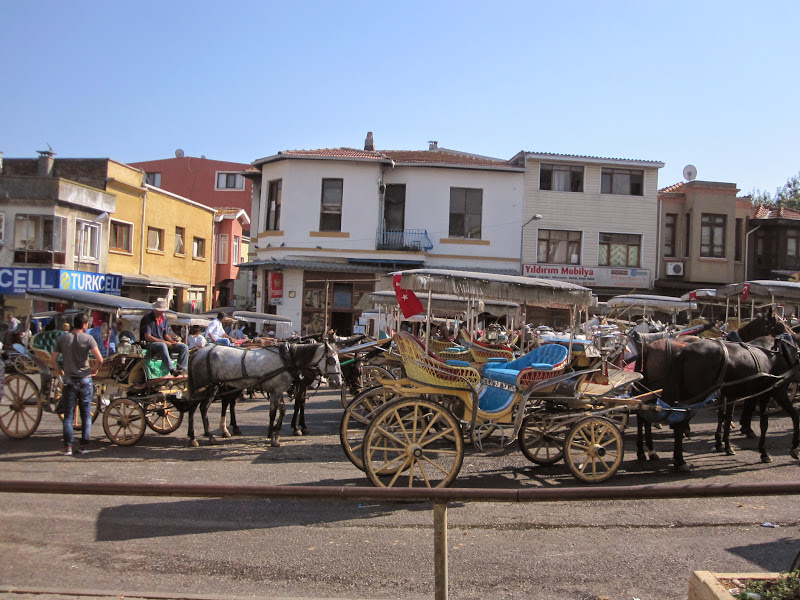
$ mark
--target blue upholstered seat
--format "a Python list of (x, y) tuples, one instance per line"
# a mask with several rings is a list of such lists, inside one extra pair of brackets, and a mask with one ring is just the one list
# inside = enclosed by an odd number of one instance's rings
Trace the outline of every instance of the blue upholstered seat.
[(512, 361), (506, 362), (496, 362), (489, 363), (484, 367), (484, 371), (489, 370), (493, 371), (502, 370), (509, 370), (518, 372), (526, 368), (533, 368), (541, 370), (551, 370), (562, 362), (567, 359), (569, 353), (568, 348), (559, 344), (545, 344), (534, 349), (530, 352)]

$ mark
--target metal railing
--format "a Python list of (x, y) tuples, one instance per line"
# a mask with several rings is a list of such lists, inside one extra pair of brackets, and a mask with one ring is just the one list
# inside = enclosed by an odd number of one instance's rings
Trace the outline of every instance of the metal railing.
[(392, 231), (379, 229), (376, 235), (376, 250), (383, 250), (420, 251), (427, 251), (433, 248), (433, 244), (428, 236), (427, 230), (421, 229), (408, 229)]
[(407, 501), (428, 501), (433, 503), (434, 531), (435, 600), (446, 600), (448, 595), (447, 536), (447, 506), (449, 502), (527, 502), (664, 499), (800, 495), (800, 482), (689, 485), (681, 486), (637, 486), (528, 489), (484, 489), (446, 488), (442, 489), (303, 486), (238, 486), (216, 485), (68, 482), (26, 481), (0, 481), (0, 493), (21, 493), (85, 495), (217, 498), (332, 500)]

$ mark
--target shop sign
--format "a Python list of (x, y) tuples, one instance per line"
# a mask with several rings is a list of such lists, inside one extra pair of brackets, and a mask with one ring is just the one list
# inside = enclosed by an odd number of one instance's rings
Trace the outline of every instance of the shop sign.
[(269, 305), (282, 305), (283, 301), (283, 273), (271, 271), (269, 273)]
[(22, 295), (29, 291), (33, 292), (41, 290), (66, 289), (92, 291), (117, 295), (121, 295), (122, 277), (118, 275), (114, 275), (57, 269), (33, 268), (0, 268), (0, 294), (9, 295)]
[(617, 267), (589, 267), (570, 265), (525, 264), (523, 273), (527, 276), (562, 281), (589, 287), (595, 286), (599, 287), (648, 288), (650, 284), (650, 273), (648, 269)]

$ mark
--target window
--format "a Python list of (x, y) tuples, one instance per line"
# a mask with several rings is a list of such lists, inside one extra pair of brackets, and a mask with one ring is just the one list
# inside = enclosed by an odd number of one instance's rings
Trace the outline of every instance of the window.
[(77, 261), (99, 261), (100, 227), (98, 224), (82, 220), (76, 220), (75, 243)]
[(603, 266), (634, 267), (640, 267), (641, 235), (635, 234), (622, 234), (600, 233), (600, 239), (598, 259), (598, 265)]
[(341, 221), (343, 197), (343, 179), (322, 179), (322, 194), (320, 224), (320, 231), (341, 231)]
[(482, 215), (482, 189), (450, 187), (449, 237), (461, 237), (471, 239), (481, 239)]
[(229, 189), (244, 190), (244, 177), (238, 173), (227, 173), (221, 172), (217, 174), (217, 182), (216, 189)]
[(205, 239), (196, 237), (193, 237), (193, 258), (206, 258), (205, 243)]
[(132, 253), (132, 226), (133, 225), (112, 220), (110, 230), (109, 249), (111, 250), (129, 253)]
[(702, 214), (701, 219), (701, 242), (700, 257), (725, 258), (725, 241), (726, 215), (714, 214)]
[(233, 236), (233, 265), (239, 264), (240, 260), (240, 236)]
[(0, 213), (0, 244), (4, 243), (5, 241), (5, 237), (4, 233), (5, 229), (5, 215), (4, 213)]
[(267, 203), (265, 226), (265, 230), (275, 231), (280, 229), (280, 218), (282, 187), (282, 180), (275, 180), (269, 182), (268, 188)]
[(786, 268), (795, 269), (800, 265), (800, 230), (794, 229), (786, 229), (786, 236), (787, 249), (786, 256)]
[(352, 309), (353, 289), (353, 285), (349, 283), (333, 283), (332, 304), (332, 309)]
[(545, 190), (575, 192), (583, 192), (583, 178), (584, 170), (583, 166), (576, 166), (549, 164), (541, 164), (540, 169), (540, 190)]
[(49, 264), (65, 264), (66, 258), (66, 240), (67, 218), (44, 215), (33, 215), (17, 214), (15, 218), (14, 233), (14, 261), (18, 263)]
[(676, 250), (677, 214), (670, 213), (665, 215), (664, 234), (664, 255), (668, 257), (677, 257)]
[(185, 255), (185, 228), (176, 226), (175, 231), (175, 246), (174, 250), (175, 254)]
[(735, 234), (735, 254), (734, 261), (742, 261), (743, 249), (744, 221), (742, 218), (737, 218), (735, 221), (735, 225), (736, 229)]
[(601, 193), (605, 194), (626, 195), (643, 196), (643, 171), (639, 170), (603, 168), (601, 179)]
[(161, 187), (161, 173), (157, 172), (145, 172), (145, 182), (150, 185), (157, 187)]
[(219, 234), (217, 248), (218, 248), (217, 257), (217, 264), (226, 264), (228, 261), (228, 241), (229, 237), (228, 234)]
[(164, 230), (151, 227), (148, 227), (147, 242), (147, 249), (162, 252), (164, 251)]
[(550, 230), (548, 229), (538, 229), (538, 238), (537, 262), (547, 264), (580, 264), (582, 235), (581, 231)]

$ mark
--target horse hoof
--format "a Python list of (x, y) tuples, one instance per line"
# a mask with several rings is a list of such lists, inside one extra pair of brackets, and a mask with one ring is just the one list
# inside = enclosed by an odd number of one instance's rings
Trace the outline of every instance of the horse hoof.
[(227, 438), (231, 437), (231, 433), (227, 430), (223, 430), (221, 433), (221, 437), (226, 438)]
[(234, 427), (232, 431), (232, 434), (237, 436), (242, 435), (240, 428), (236, 427)]
[(646, 461), (647, 457), (647, 455), (643, 452), (637, 452), (637, 460), (642, 461)]
[(795, 459), (800, 459), (800, 449), (795, 448), (790, 451), (790, 456)]
[(723, 451), (723, 447), (722, 444), (716, 444), (714, 447), (714, 451), (717, 452), (721, 452)]
[(280, 447), (280, 442), (276, 440), (273, 440), (270, 442), (270, 446), (273, 447)]
[(210, 436), (208, 440), (209, 445), (217, 445), (218, 443), (215, 437), (211, 436)]
[(771, 456), (767, 454), (766, 455), (762, 455), (761, 460), (762, 463), (771, 463), (773, 460)]
[(735, 450), (731, 448), (727, 448), (724, 453), (728, 456), (732, 456), (736, 455), (736, 451)]
[(650, 461), (659, 461), (660, 459), (659, 455), (655, 452), (651, 452), (648, 457)]
[(691, 472), (691, 468), (688, 463), (683, 463), (683, 464), (675, 466), (675, 470), (678, 472), (683, 473), (687, 473)]
[(754, 439), (758, 437), (758, 435), (751, 429), (741, 429), (741, 434), (750, 439)]
[(195, 439), (191, 439), (190, 441), (189, 439), (188, 447), (199, 447), (199, 442)]
[(304, 435), (303, 431), (300, 429), (295, 429), (294, 428), (293, 433), (296, 436), (300, 436)]
[(309, 429), (307, 428), (303, 428), (301, 429), (302, 435), (308, 435), (309, 433)]

